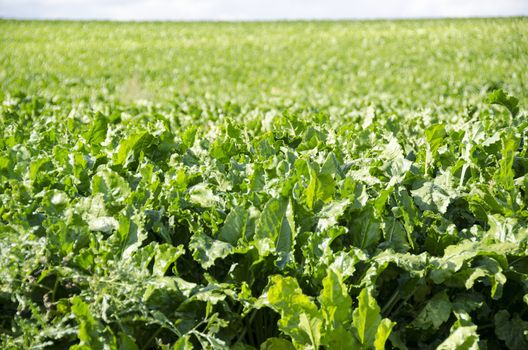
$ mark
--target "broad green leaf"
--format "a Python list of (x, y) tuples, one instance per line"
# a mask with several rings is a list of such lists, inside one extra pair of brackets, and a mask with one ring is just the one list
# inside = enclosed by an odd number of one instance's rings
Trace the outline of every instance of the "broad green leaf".
[(518, 147), (518, 143), (516, 139), (512, 133), (507, 133), (502, 141), (503, 141), (502, 149), (501, 153), (502, 157), (498, 171), (495, 177), (498, 184), (502, 186), (507, 190), (511, 190), (514, 186), (514, 176), (513, 165), (516, 152)]
[(500, 310), (494, 315), (495, 332), (496, 336), (505, 343), (510, 350), (520, 350), (528, 348), (528, 321), (522, 320), (517, 313), (512, 318), (507, 310)]
[(156, 251), (154, 261), (153, 270), (153, 274), (159, 276), (164, 276), (167, 270), (170, 266), (173, 263), (181, 256), (185, 253), (185, 248), (181, 245), (175, 247), (171, 245), (167, 244), (161, 244), (156, 247)]
[(245, 235), (247, 220), (247, 213), (244, 207), (236, 207), (229, 212), (223, 225), (217, 238), (234, 246), (235, 246), (240, 238), (244, 237)]
[(318, 214), (319, 218), (317, 228), (318, 226), (318, 230), (323, 231), (336, 225), (338, 220), (344, 213), (351, 202), (347, 199), (339, 201), (333, 201), (324, 206)]
[(117, 233), (122, 251), (123, 257), (130, 257), (141, 245), (147, 237), (144, 227), (144, 219), (142, 215), (138, 214), (129, 214), (134, 210), (129, 206), (126, 211), (128, 215), (121, 214), (119, 218), (119, 226)]
[(152, 136), (147, 132), (140, 132), (138, 133), (134, 133), (129, 136), (123, 141), (119, 145), (117, 152), (114, 156), (114, 164), (119, 165), (123, 165), (131, 153), (136, 153), (137, 150), (140, 150), (151, 142)]
[(185, 335), (181, 337), (173, 344), (172, 350), (192, 350), (193, 348), (193, 346), (190, 340), (190, 336), (189, 335)]
[(196, 261), (200, 263), (205, 270), (214, 265), (216, 259), (221, 259), (226, 257), (233, 252), (233, 248), (230, 244), (217, 240), (211, 238), (205, 234), (194, 234), (191, 238), (189, 245), (190, 250), (193, 251), (193, 256)]
[(321, 336), (322, 320), (315, 317), (311, 317), (305, 313), (301, 313), (299, 319), (299, 328), (305, 332), (308, 336), (312, 345), (313, 349), (315, 350), (319, 349), (320, 340)]
[(362, 249), (367, 249), (372, 247), (378, 243), (381, 237), (381, 233), (380, 224), (379, 220), (375, 216), (373, 207), (367, 207), (352, 221), (350, 231), (350, 235), (352, 235), (352, 240), (355, 246)]
[(97, 172), (93, 177), (91, 182), (92, 194), (102, 194), (107, 206), (119, 206), (124, 205), (131, 193), (130, 185), (117, 173), (107, 168), (99, 168)]
[(280, 313), (281, 317), (278, 324), (281, 330), (292, 338), (294, 344), (305, 347), (310, 345), (310, 348), (315, 350), (320, 341), (322, 322), (322, 318), (315, 304), (308, 296), (304, 295), (298, 285), (297, 281), (291, 277), (284, 277), (277, 275), (270, 279), (269, 287), (267, 292), (266, 299), (270, 307)]
[(449, 350), (453, 349), (470, 350), (476, 350), (480, 349), (478, 342), (479, 342), (479, 336), (477, 332), (477, 325), (465, 325), (463, 326), (455, 326), (448, 338), (443, 341), (436, 349), (439, 350)]
[(107, 348), (117, 348), (117, 345), (115, 337), (109, 330), (104, 328), (102, 324), (94, 318), (88, 306), (79, 296), (75, 296), (71, 300), (72, 305), (71, 310), (75, 317), (79, 326), (78, 334), (79, 344), (72, 347), (72, 349), (79, 350), (89, 349), (104, 350)]
[(295, 279), (291, 277), (284, 277), (280, 275), (276, 275), (271, 277), (267, 294), (267, 299), (271, 306), (273, 308), (282, 313), (286, 313), (290, 311), (294, 311), (298, 308), (310, 313), (317, 313), (317, 306), (305, 295), (303, 293)]
[(424, 132), (427, 143), (428, 142), (431, 152), (434, 154), (443, 143), (443, 141), (447, 134), (446, 130), (445, 125), (441, 124), (435, 124), (437, 125), (432, 125), (425, 130)]
[(363, 288), (358, 297), (358, 305), (353, 314), (353, 324), (357, 333), (358, 339), (363, 346), (370, 345), (374, 343), (378, 327), (381, 321), (380, 309), (376, 301), (367, 288)]
[(512, 116), (512, 117), (516, 117), (519, 112), (518, 104), (519, 100), (515, 97), (508, 94), (502, 89), (498, 89), (490, 93), (488, 97), (488, 102), (491, 104), (497, 104), (506, 107)]
[(376, 350), (384, 350), (386, 347), (386, 342), (389, 337), (391, 333), (392, 329), (396, 323), (389, 320), (389, 319), (386, 318), (382, 319), (378, 327), (375, 338), (374, 345), (374, 346)]
[(448, 296), (444, 290), (434, 295), (427, 303), (412, 323), (412, 325), (418, 329), (428, 329), (430, 328), (437, 329), (445, 322), (449, 319), (452, 310), (452, 306)]
[(136, 344), (135, 340), (130, 336), (123, 332), (119, 332), (119, 343), (118, 350), (139, 350), (139, 348)]
[(99, 113), (95, 117), (92, 125), (90, 129), (83, 135), (87, 143), (93, 146), (99, 146), (106, 138), (108, 127), (108, 119)]
[(199, 205), (204, 208), (211, 208), (221, 203), (221, 198), (214, 194), (213, 190), (211, 189), (207, 183), (201, 183), (192, 187), (189, 191), (189, 198), (192, 203)]
[(295, 350), (295, 348), (292, 343), (287, 340), (280, 338), (268, 338), (265, 342), (261, 344), (260, 349), (261, 350)]
[(450, 203), (455, 198), (456, 194), (450, 187), (449, 173), (446, 172), (437, 177), (432, 181), (427, 181), (423, 182), (415, 189), (411, 191), (413, 197), (417, 206), (424, 211), (426, 210), (437, 211), (443, 214), (445, 214)]
[(310, 176), (310, 180), (307, 188), (305, 193), (306, 197), (306, 204), (308, 208), (313, 209), (317, 202), (327, 203), (331, 198), (335, 189), (335, 182), (331, 174), (323, 173), (319, 173), (310, 165), (308, 165), (309, 172)]
[(350, 322), (352, 314), (352, 301), (350, 296), (340, 274), (332, 269), (328, 269), (327, 274), (323, 281), (323, 288), (318, 299), (321, 306), (321, 310), (325, 323), (325, 328), (330, 329), (336, 328), (341, 325), (345, 326)]
[(472, 288), (474, 284), (479, 278), (483, 277), (488, 280), (488, 281), (491, 286), (491, 297), (498, 300), (502, 295), (502, 289), (507, 280), (505, 275), (503, 274), (503, 270), (499, 262), (491, 257), (484, 256), (472, 263), (472, 268), (469, 268), (462, 272), (462, 277), (465, 281), (465, 287), (468, 289)]
[(254, 238), (256, 240), (255, 243), (260, 255), (265, 256), (271, 253), (277, 253), (279, 256), (279, 267), (283, 267), (286, 263), (292, 259), (292, 250), (295, 238), (295, 227), (293, 217), (293, 209), (288, 199), (284, 198), (277, 199), (272, 197), (266, 204), (258, 221)]
[(361, 347), (358, 341), (351, 332), (346, 330), (343, 326), (338, 326), (337, 328), (326, 331), (323, 338), (323, 345), (326, 345), (327, 348), (334, 350), (339, 350), (360, 349)]
[(112, 217), (104, 216), (100, 217), (93, 217), (89, 219), (88, 220), (89, 229), (92, 231), (97, 232), (111, 233), (113, 230), (117, 230), (119, 228), (119, 224), (117, 220)]

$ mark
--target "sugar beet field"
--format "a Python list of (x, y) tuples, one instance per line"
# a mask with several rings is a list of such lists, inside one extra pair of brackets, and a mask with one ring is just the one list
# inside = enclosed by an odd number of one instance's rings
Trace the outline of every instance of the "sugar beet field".
[(528, 349), (528, 18), (385, 21), (213, 23), (151, 23), (0, 21), (0, 349), (102, 349), (131, 350), (160, 349), (310, 350), (359, 349)]

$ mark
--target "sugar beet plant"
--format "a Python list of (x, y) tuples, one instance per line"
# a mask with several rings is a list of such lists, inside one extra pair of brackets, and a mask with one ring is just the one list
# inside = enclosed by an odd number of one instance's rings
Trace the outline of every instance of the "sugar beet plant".
[(141, 116), (128, 119), (97, 113), (87, 116), (89, 123), (74, 116), (58, 116), (53, 102), (16, 95), (3, 102), (2, 112), (1, 201), (1, 255), (2, 341), (6, 348), (64, 347), (133, 349), (154, 347), (205, 348), (319, 349), (384, 348), (388, 340), (394, 348), (433, 346), (443, 349), (506, 346), (512, 349), (526, 348), (528, 290), (526, 205), (528, 164), (523, 139), (525, 123), (514, 98), (499, 90), (490, 95), (491, 102), (504, 104), (512, 114), (498, 121), (485, 111), (456, 125), (434, 124), (427, 126), (418, 118), (403, 127), (391, 123), (391, 119), (375, 119), (368, 126), (352, 122), (333, 128), (323, 115), (280, 114), (239, 124), (226, 117), (206, 130), (192, 126), (181, 128), (176, 120), (159, 114), (155, 121)]
[[(189, 94), (171, 103), (68, 97), (58, 90), (49, 74), (40, 82), (27, 82), (27, 87), (42, 83), (42, 92), (23, 92), (21, 81), (6, 82), (0, 114), (0, 344), (3, 349), (287, 349), (528, 349), (528, 167), (524, 94), (518, 100), (499, 87), (470, 98), (475, 104), (460, 110), (465, 98), (443, 100), (447, 105), (415, 114), (408, 103), (386, 101), (355, 113), (304, 103), (257, 101), (258, 106)], [(5, 71), (21, 77), (4, 57)]]

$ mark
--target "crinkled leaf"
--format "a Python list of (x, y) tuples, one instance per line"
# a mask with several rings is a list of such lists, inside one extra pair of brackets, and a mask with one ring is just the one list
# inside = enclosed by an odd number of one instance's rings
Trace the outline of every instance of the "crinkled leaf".
[(510, 350), (522, 350), (528, 348), (528, 321), (523, 320), (516, 314), (512, 317), (510, 317), (510, 313), (505, 310), (500, 310), (494, 315), (495, 333), (500, 340), (504, 341), (507, 346)]

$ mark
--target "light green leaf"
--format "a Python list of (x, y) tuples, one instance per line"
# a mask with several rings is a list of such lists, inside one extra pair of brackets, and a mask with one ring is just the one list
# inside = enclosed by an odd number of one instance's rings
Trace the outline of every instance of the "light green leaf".
[(320, 340), (321, 336), (322, 320), (318, 318), (313, 317), (309, 317), (306, 313), (301, 313), (299, 319), (299, 328), (305, 332), (309, 336), (312, 346), (314, 350), (318, 350), (319, 348)]
[(328, 330), (325, 333), (323, 339), (323, 345), (326, 345), (326, 348), (334, 350), (341, 350), (360, 349), (361, 347), (358, 341), (351, 332), (346, 330), (343, 326), (338, 326), (337, 328)]
[(80, 343), (70, 348), (73, 350), (89, 350), (87, 349), (96, 350), (105, 350), (108, 348), (115, 349), (117, 348), (117, 344), (114, 334), (107, 328), (105, 329), (101, 323), (94, 318), (88, 306), (79, 296), (75, 296), (71, 300), (72, 305), (71, 310), (74, 315), (79, 325), (78, 336)]
[(277, 253), (279, 256), (279, 267), (283, 267), (286, 263), (292, 259), (292, 252), (295, 236), (295, 227), (293, 217), (293, 210), (287, 198), (278, 199), (272, 198), (266, 204), (257, 224), (255, 236), (255, 245), (259, 251), (260, 255), (265, 256), (271, 253)]
[(148, 132), (145, 131), (137, 133), (134, 133), (130, 135), (123, 141), (119, 144), (117, 152), (114, 156), (114, 164), (118, 165), (122, 165), (127, 159), (131, 153), (134, 153), (138, 150), (140, 150), (151, 142), (152, 136)]
[(327, 203), (331, 198), (335, 189), (335, 181), (331, 174), (323, 173), (318, 173), (312, 166), (308, 164), (308, 166), (310, 177), (310, 181), (307, 188), (305, 193), (306, 199), (306, 204), (310, 209), (314, 209), (315, 204), (319, 201), (323, 203)]
[(333, 201), (325, 205), (318, 214), (319, 219), (317, 227), (319, 231), (323, 231), (336, 225), (338, 220), (344, 213), (351, 202), (347, 199), (339, 201)]
[(261, 350), (295, 350), (295, 348), (292, 343), (287, 340), (280, 338), (268, 338), (265, 342), (261, 344), (260, 349)]
[(413, 197), (417, 206), (424, 211), (426, 210), (437, 211), (443, 214), (445, 214), (449, 205), (456, 195), (450, 188), (450, 181), (449, 176), (451, 175), (447, 172), (435, 178), (433, 181), (425, 181), (416, 189), (411, 191)]
[(119, 345), (118, 349), (121, 350), (139, 350), (139, 348), (136, 344), (134, 339), (130, 336), (123, 332), (119, 332)]
[(353, 313), (353, 323), (359, 340), (362, 345), (369, 345), (374, 343), (378, 327), (381, 321), (380, 309), (375, 299), (371, 295), (367, 288), (363, 288), (358, 297), (358, 306)]
[(498, 170), (495, 176), (496, 181), (500, 185), (506, 190), (511, 190), (514, 186), (514, 178), (515, 174), (513, 168), (514, 160), (518, 146), (518, 141), (512, 131), (506, 134), (502, 140), (502, 149), (501, 154), (502, 156)]
[(172, 350), (193, 350), (193, 346), (190, 340), (190, 336), (189, 335), (185, 335), (181, 337), (175, 342), (173, 347)]
[(454, 349), (461, 350), (479, 350), (478, 340), (479, 342), (479, 336), (477, 332), (477, 325), (472, 325), (459, 326), (457, 322), (453, 328), (454, 328), (448, 338), (443, 341), (436, 349), (439, 350), (450, 350)]
[(235, 246), (240, 238), (244, 237), (246, 228), (247, 220), (247, 215), (246, 211), (244, 207), (236, 207), (230, 211), (226, 218), (225, 222), (218, 235), (218, 239), (231, 244), (231, 245)]
[(382, 319), (376, 333), (374, 344), (375, 349), (378, 350), (384, 350), (385, 348), (385, 344), (391, 333), (392, 329), (396, 323), (389, 320), (389, 319), (386, 318)]
[(105, 142), (108, 126), (108, 122), (107, 118), (102, 115), (98, 113), (95, 117), (91, 127), (83, 136), (88, 144), (94, 146), (99, 146), (104, 140)]
[(221, 198), (214, 194), (212, 190), (207, 183), (199, 183), (191, 188), (189, 191), (189, 198), (191, 202), (205, 208), (210, 208), (214, 207), (220, 203), (221, 203)]
[(177, 260), (181, 256), (186, 252), (182, 244), (176, 247), (169, 244), (161, 244), (157, 246), (154, 261), (153, 270), (153, 274), (159, 276), (164, 276), (169, 266)]
[(519, 112), (518, 104), (519, 100), (515, 97), (508, 94), (502, 89), (497, 89), (488, 95), (488, 102), (491, 104), (497, 104), (506, 107), (512, 116), (512, 117), (516, 117)]
[(321, 310), (325, 323), (325, 328), (330, 329), (336, 328), (340, 325), (345, 326), (350, 322), (352, 314), (352, 301), (350, 296), (340, 274), (332, 269), (328, 269), (327, 275), (323, 280), (323, 288), (318, 299), (321, 305)]
[(269, 287), (265, 299), (271, 308), (280, 313), (281, 317), (278, 324), (281, 330), (292, 338), (294, 345), (305, 346), (310, 345), (312, 349), (314, 344), (319, 344), (320, 338), (320, 329), (322, 325), (322, 318), (314, 302), (308, 296), (304, 295), (297, 282), (294, 278), (277, 275), (270, 279)]
[(233, 248), (230, 244), (217, 240), (211, 238), (205, 234), (194, 234), (191, 238), (189, 245), (189, 247), (193, 253), (193, 257), (196, 261), (200, 263), (205, 270), (214, 265), (215, 260), (221, 258), (225, 258), (233, 252)]

